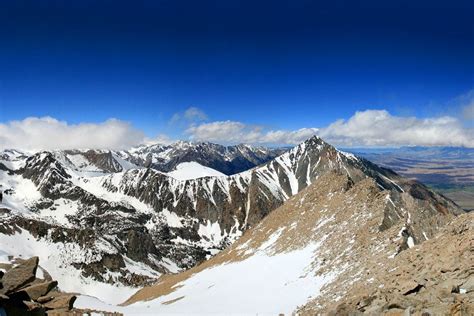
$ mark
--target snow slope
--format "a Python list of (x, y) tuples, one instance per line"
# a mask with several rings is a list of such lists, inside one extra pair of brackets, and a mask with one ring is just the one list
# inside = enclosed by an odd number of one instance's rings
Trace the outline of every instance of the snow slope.
[[(246, 261), (226, 263), (210, 268), (194, 276), (177, 286), (177, 290), (156, 300), (136, 303), (132, 305), (117, 308), (117, 306), (107, 305), (86, 297), (80, 297), (75, 305), (79, 307), (93, 307), (104, 310), (119, 311), (127, 315), (166, 315), (177, 314), (208, 315), (212, 314), (225, 315), (233, 314), (246, 315), (254, 314), (267, 315), (289, 314), (299, 306), (307, 301), (309, 293), (318, 293), (322, 286), (332, 279), (332, 275), (322, 276), (315, 276), (310, 273), (314, 254), (318, 247), (316, 243), (305, 248), (287, 253), (273, 255), (264, 247)], [(272, 243), (265, 245), (270, 249)]]
[(172, 171), (167, 173), (170, 176), (178, 180), (187, 180), (200, 178), (205, 177), (222, 176), (226, 176), (226, 175), (216, 170), (202, 165), (196, 162), (183, 162), (176, 166), (176, 169)]
[(198, 310), (202, 315), (235, 313), (240, 314), (266, 314), (277, 315), (281, 313), (289, 314), (299, 305), (307, 301), (309, 293), (316, 293), (332, 278), (328, 276), (315, 276), (310, 273), (310, 267), (317, 245), (312, 245), (303, 249), (281, 254), (273, 255), (260, 248), (258, 253), (244, 261), (227, 263), (208, 269), (194, 276), (182, 283), (176, 291), (152, 301), (137, 303), (129, 307), (132, 313), (141, 311), (145, 307), (164, 313), (193, 313)]

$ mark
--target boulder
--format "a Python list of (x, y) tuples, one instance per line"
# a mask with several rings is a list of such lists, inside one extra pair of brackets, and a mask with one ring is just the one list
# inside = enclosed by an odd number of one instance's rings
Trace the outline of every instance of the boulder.
[(22, 287), (35, 280), (35, 277), (38, 264), (38, 257), (33, 257), (29, 259), (24, 261), (17, 266), (7, 271), (4, 275), (2, 279), (3, 288), (0, 290), (0, 294), (7, 294), (19, 289)]
[(40, 297), (45, 295), (58, 285), (58, 281), (48, 281), (50, 282), (45, 282), (37, 284), (32, 285), (22, 289), (22, 290), (26, 292), (32, 300), (36, 300)]
[(76, 295), (65, 294), (53, 298), (52, 300), (43, 304), (46, 309), (62, 309), (71, 310), (76, 299)]

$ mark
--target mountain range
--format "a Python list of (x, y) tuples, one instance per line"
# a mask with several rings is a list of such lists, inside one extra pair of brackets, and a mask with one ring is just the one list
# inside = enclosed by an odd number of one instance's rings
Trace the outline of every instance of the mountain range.
[[(327, 303), (348, 297), (340, 289), (348, 293), (362, 282), (381, 284), (369, 281), (372, 273), (382, 274), (380, 265), (418, 247), (442, 233), (464, 211), (451, 201), (414, 180), (405, 178), (388, 169), (376, 165), (367, 160), (339, 150), (315, 136), (287, 151), (242, 145), (228, 147), (214, 144), (181, 142), (171, 145), (142, 146), (126, 151), (91, 150), (44, 151), (33, 153), (7, 150), (0, 153), (0, 190), (4, 192), (0, 210), (0, 244), (4, 253), (16, 257), (39, 256), (41, 265), (62, 285), (62, 290), (88, 295), (113, 304), (127, 301), (126, 314), (142, 314), (150, 303), (154, 311), (189, 313), (194, 307), (210, 313), (246, 312), (288, 313), (298, 309), (310, 312), (341, 308)], [(94, 303), (85, 296), (78, 300), (78, 304)], [(228, 300), (238, 295), (240, 299), (231, 304)], [(212, 303), (218, 292), (220, 304)], [(281, 300), (273, 291), (282, 295), (287, 299)], [(138, 286), (144, 288), (132, 296)], [(243, 279), (250, 290), (244, 289)]]

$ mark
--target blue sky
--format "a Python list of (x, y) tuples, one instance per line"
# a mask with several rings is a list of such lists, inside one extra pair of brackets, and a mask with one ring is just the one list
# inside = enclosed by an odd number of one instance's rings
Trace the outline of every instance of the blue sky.
[[(102, 123), (111, 118), (126, 122), (150, 139), (164, 133), (170, 138), (199, 138), (188, 129), (199, 125), (227, 121), (243, 123), (248, 130), (293, 131), (303, 128), (324, 128), (340, 119), (350, 120), (357, 111), (386, 110), (391, 117), (416, 118), (417, 122), (447, 116), (457, 119), (456, 125), (468, 139), (472, 122), (468, 113), (474, 87), (474, 6), (472, 2), (445, 1), (439, 4), (434, 1), (363, 1), (359, 3), (304, 1), (36, 1), (16, 1), (0, 4), (0, 123), (11, 129), (11, 121), (48, 116), (71, 125), (87, 123)], [(197, 107), (207, 118), (169, 123), (174, 114)], [(470, 140), (457, 143), (467, 146)]]

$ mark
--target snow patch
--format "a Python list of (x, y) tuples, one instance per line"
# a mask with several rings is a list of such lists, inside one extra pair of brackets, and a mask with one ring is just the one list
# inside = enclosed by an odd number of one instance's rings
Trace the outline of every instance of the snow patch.
[(215, 244), (217, 244), (224, 239), (225, 235), (223, 234), (222, 233), (219, 223), (217, 222), (212, 223), (210, 220), (207, 220), (206, 225), (201, 224), (199, 225), (198, 234), (202, 237), (206, 238), (208, 241), (212, 241)]
[(226, 177), (226, 175), (216, 170), (202, 165), (196, 162), (183, 162), (176, 166), (176, 170), (166, 173), (170, 176), (178, 180), (187, 180), (200, 178), (205, 177), (209, 177), (222, 176)]
[(183, 227), (183, 225), (181, 219), (176, 213), (168, 211), (167, 209), (163, 209), (162, 213), (161, 214), (163, 215), (168, 226), (178, 228)]

